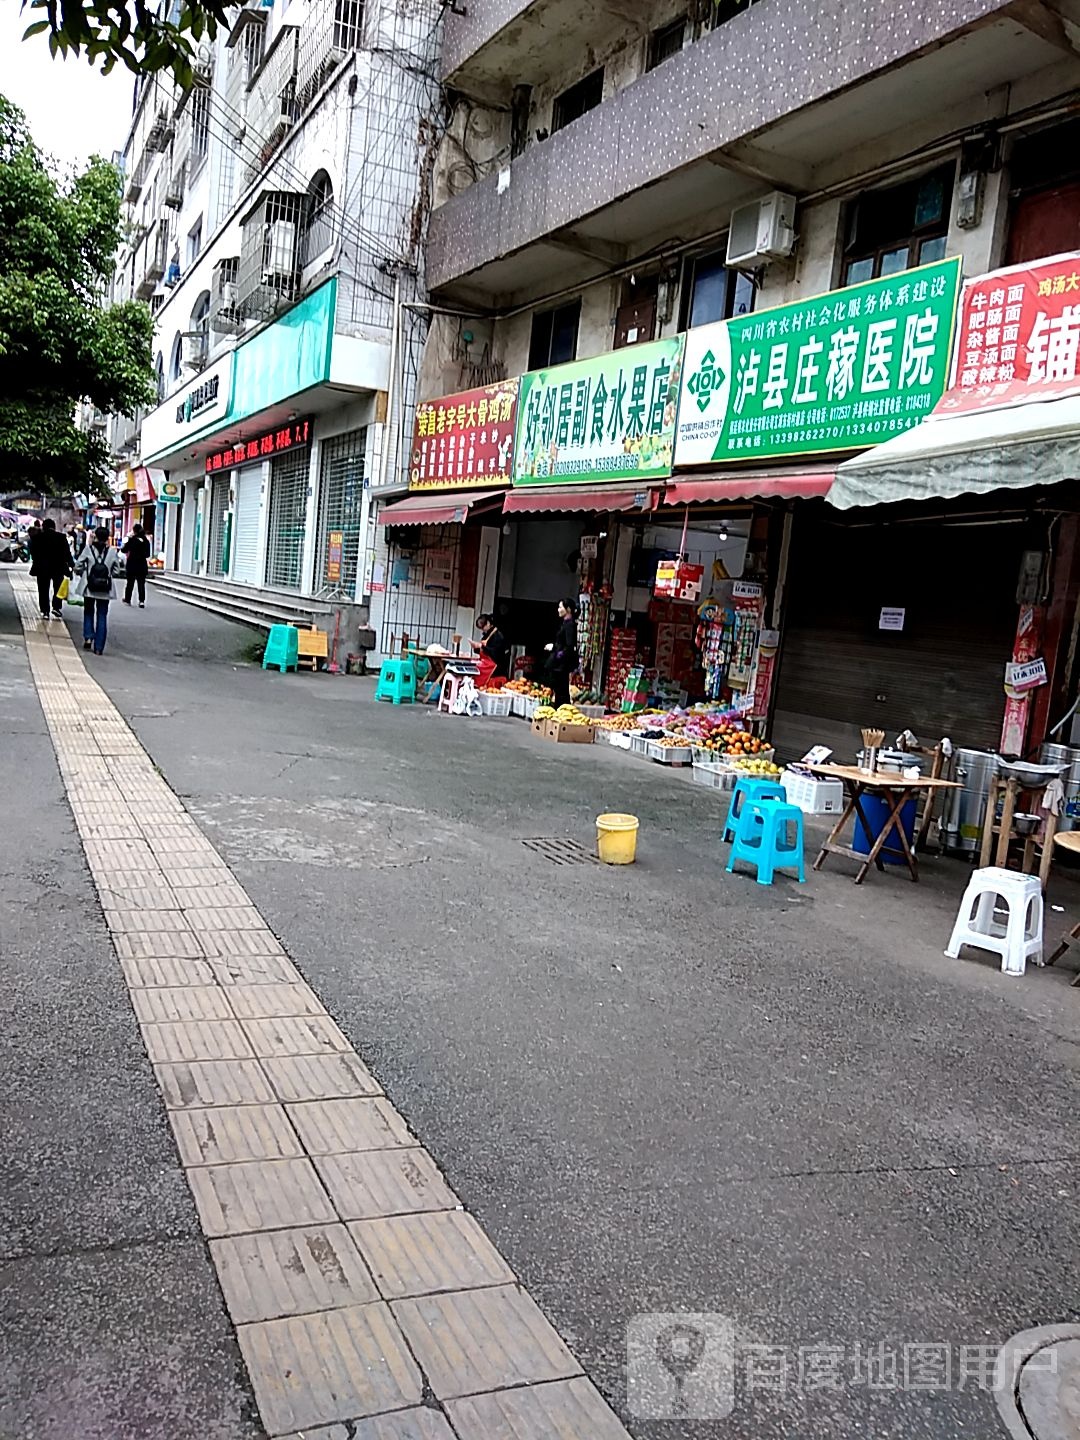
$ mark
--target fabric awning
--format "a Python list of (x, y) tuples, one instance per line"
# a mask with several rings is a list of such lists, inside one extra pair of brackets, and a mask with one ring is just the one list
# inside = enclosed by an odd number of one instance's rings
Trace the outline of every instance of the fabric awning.
[(1052, 484), (1080, 477), (1080, 395), (1017, 404), (1006, 408), (958, 414), (935, 413), (915, 427), (839, 466), (829, 502), (841, 509), (905, 500), (935, 499)]
[(812, 471), (772, 469), (735, 472), (728, 470), (687, 478), (676, 477), (668, 486), (664, 498), (664, 505), (731, 501), (762, 497), (810, 498), (828, 495), (834, 482), (836, 470), (817, 467)]
[(602, 485), (586, 488), (556, 487), (523, 487), (508, 494), (504, 504), (504, 513), (586, 512), (615, 513), (650, 510), (655, 507), (657, 492), (644, 485), (636, 490), (622, 490)]
[(464, 523), (470, 510), (501, 498), (505, 491), (489, 492), (470, 492), (458, 495), (430, 495), (418, 493), (381, 508), (376, 523), (381, 526), (407, 526)]

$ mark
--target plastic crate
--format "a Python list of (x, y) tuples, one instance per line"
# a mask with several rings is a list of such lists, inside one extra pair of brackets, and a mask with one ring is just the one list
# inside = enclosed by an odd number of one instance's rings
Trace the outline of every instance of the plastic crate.
[(842, 813), (845, 801), (843, 783), (838, 779), (807, 776), (787, 770), (782, 773), (780, 780), (785, 789), (789, 803), (798, 807), (804, 814), (819, 815), (838, 815)]
[(522, 695), (516, 692), (511, 692), (511, 707), (510, 714), (523, 718), (525, 717), (525, 704), (528, 697)]
[(733, 790), (738, 778), (737, 774), (728, 768), (710, 763), (704, 764), (693, 760), (692, 778), (695, 783), (721, 791), (728, 791)]
[(647, 741), (647, 753), (649, 758), (658, 763), (671, 766), (680, 766), (692, 763), (692, 754), (689, 748), (665, 745), (662, 741)]
[(632, 732), (628, 732), (629, 736), (631, 753), (642, 758), (649, 758), (649, 752), (648, 747), (650, 743), (643, 734)]
[(499, 693), (480, 693), (479, 698), (484, 716), (502, 718), (510, 716), (511, 712), (512, 694), (504, 691)]

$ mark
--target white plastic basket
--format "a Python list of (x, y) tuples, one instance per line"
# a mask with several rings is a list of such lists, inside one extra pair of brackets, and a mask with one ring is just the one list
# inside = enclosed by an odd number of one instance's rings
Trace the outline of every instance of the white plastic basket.
[(511, 692), (511, 708), (510, 712), (512, 715), (524, 718), (526, 713), (525, 710), (526, 697), (516, 692)]
[(479, 699), (485, 716), (501, 718), (510, 716), (511, 712), (512, 694), (504, 691), (497, 693), (479, 693)]
[(666, 745), (661, 741), (647, 741), (647, 753), (650, 759), (658, 763), (671, 766), (680, 766), (692, 763), (692, 754), (689, 748)]
[(630, 740), (630, 745), (631, 753), (643, 758), (649, 758), (649, 746), (650, 742), (642, 734), (634, 732), (628, 732), (628, 737)]
[(819, 815), (840, 815), (844, 808), (844, 787), (840, 779), (811, 777), (785, 770), (780, 777), (780, 782), (784, 787), (789, 803), (797, 806), (804, 814)]
[(721, 791), (728, 791), (733, 790), (738, 778), (735, 772), (725, 767), (710, 763), (704, 764), (693, 760), (692, 778), (695, 783)]

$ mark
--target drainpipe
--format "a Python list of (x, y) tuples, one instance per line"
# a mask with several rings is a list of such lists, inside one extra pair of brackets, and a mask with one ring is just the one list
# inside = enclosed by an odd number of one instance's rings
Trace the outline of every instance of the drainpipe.
[(380, 460), (379, 479), (379, 487), (386, 486), (391, 438), (394, 434), (394, 415), (397, 402), (398, 381), (397, 376), (398, 363), (399, 335), (401, 320), (401, 291), (400, 274), (396, 272), (394, 284), (393, 313), (387, 396), (387, 409)]

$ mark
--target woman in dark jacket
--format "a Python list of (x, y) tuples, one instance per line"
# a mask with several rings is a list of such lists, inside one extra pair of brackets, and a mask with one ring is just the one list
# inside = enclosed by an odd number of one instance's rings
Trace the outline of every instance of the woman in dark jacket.
[(126, 581), (124, 603), (130, 605), (134, 588), (138, 585), (139, 608), (145, 608), (146, 582), (151, 545), (140, 524), (136, 524), (122, 549), (126, 559), (125, 569)]
[(64, 579), (73, 573), (73, 561), (67, 540), (56, 528), (54, 519), (46, 518), (43, 522), (40, 530), (31, 534), (30, 543), (30, 574), (36, 577), (41, 618), (50, 618), (50, 588), (52, 592), (51, 614), (55, 618), (62, 617), (62, 603), (56, 593)]
[(550, 652), (550, 673), (555, 705), (570, 704), (570, 677), (578, 667), (576, 611), (573, 600), (565, 599), (559, 602), (558, 609), (560, 625), (555, 641), (547, 647)]

